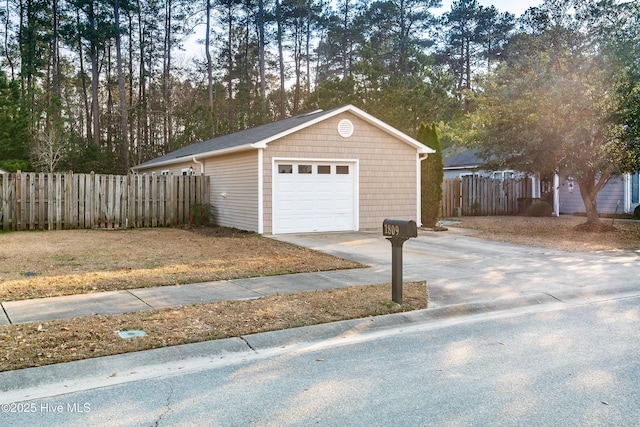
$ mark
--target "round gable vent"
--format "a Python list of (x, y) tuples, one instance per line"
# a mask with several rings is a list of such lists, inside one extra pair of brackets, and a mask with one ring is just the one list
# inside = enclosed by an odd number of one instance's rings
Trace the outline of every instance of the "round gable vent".
[(348, 119), (344, 119), (339, 122), (338, 127), (338, 131), (339, 135), (345, 138), (349, 138), (353, 134), (354, 130), (354, 126), (352, 122)]

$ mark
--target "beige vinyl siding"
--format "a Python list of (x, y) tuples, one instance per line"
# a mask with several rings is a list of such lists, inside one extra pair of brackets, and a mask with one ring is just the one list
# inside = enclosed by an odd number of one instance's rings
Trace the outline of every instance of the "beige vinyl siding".
[(257, 232), (259, 230), (258, 223), (258, 150), (251, 150), (224, 156), (207, 158), (205, 165), (205, 174), (210, 176), (210, 201), (213, 207), (219, 225), (233, 227)]
[[(390, 217), (416, 220), (417, 208), (417, 153), (415, 148), (348, 112), (335, 116), (271, 143), (264, 152), (264, 233), (272, 234), (272, 164), (274, 158), (334, 159), (359, 160), (359, 229), (374, 229), (380, 227), (384, 218)], [(354, 126), (354, 134), (348, 138), (341, 137), (337, 132), (338, 123), (345, 118), (351, 120)]]

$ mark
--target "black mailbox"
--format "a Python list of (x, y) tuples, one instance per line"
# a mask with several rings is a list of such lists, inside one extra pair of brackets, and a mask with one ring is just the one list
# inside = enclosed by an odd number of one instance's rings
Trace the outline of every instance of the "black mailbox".
[(404, 238), (404, 239), (413, 238), (417, 237), (417, 225), (415, 221), (411, 220), (385, 219), (383, 222), (383, 236), (391, 237)]
[(404, 242), (410, 238), (417, 238), (417, 225), (414, 220), (384, 219), (383, 224), (383, 235), (391, 242), (392, 248), (392, 300), (398, 304), (402, 304), (402, 249)]

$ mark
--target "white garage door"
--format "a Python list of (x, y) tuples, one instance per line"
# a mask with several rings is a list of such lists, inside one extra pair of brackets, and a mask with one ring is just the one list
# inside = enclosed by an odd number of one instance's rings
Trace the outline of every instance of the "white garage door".
[(356, 192), (356, 164), (349, 162), (324, 162), (283, 161), (275, 163), (274, 178), (274, 219), (274, 234), (285, 233), (338, 231), (350, 231), (356, 229), (356, 205), (357, 201)]

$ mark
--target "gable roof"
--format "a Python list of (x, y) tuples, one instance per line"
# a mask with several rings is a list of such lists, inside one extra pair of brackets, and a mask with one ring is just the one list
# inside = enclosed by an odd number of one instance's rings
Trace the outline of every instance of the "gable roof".
[(295, 116), (271, 123), (258, 126), (223, 136), (195, 143), (133, 167), (132, 170), (143, 169), (149, 167), (167, 165), (184, 161), (192, 157), (202, 157), (220, 155), (243, 150), (265, 148), (271, 142), (342, 113), (348, 111), (415, 148), (419, 154), (427, 154), (435, 151), (414, 139), (359, 109), (351, 105), (344, 106), (324, 111), (320, 110)]
[(483, 162), (477, 155), (477, 150), (473, 149), (472, 150), (458, 151), (450, 148), (444, 150), (443, 163), (444, 169), (467, 169), (479, 167)]

